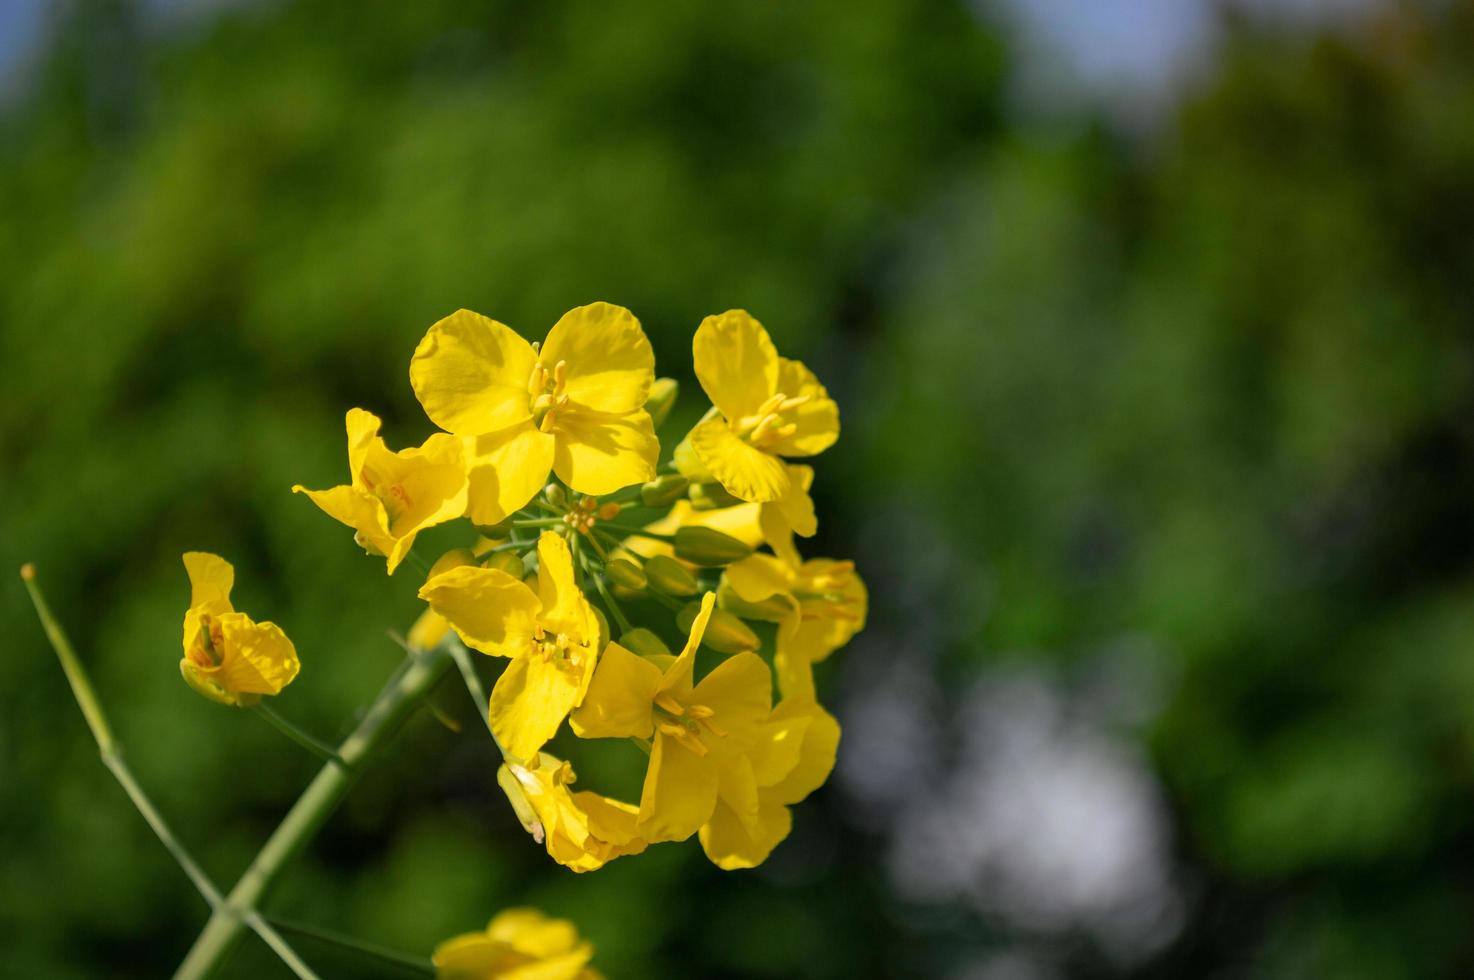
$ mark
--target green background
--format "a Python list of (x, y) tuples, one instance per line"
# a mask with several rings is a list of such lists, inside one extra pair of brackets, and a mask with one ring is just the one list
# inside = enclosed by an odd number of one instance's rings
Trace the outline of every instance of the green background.
[[(679, 424), (704, 408), (690, 376), (689, 337), (702, 315), (745, 306), (825, 380), (843, 408), (844, 436), (816, 465), (820, 531), (808, 553), (857, 558), (873, 593), (870, 630), (823, 669), (820, 689), (847, 725), (839, 773), (798, 811), (794, 837), (759, 872), (721, 873), (691, 841), (575, 877), (527, 840), (494, 782), (495, 757), (459, 690), (438, 695), (464, 735), (417, 716), (280, 885), (270, 909), (421, 954), (507, 905), (531, 903), (577, 920), (611, 977), (1455, 977), (1474, 970), (1474, 337), (1474, 17), (1407, 4), (1332, 37), (1230, 24), (1226, 47), (1155, 130), (1143, 134), (1102, 113), (1030, 111), (1009, 94), (1023, 51), (1009, 33), (957, 3), (741, 5), (272, 3), (231, 10), (162, 35), (129, 3), (80, 4), (61, 24), (30, 89), (0, 113), (0, 559), (11, 569), (30, 559), (81, 650), (138, 776), (214, 877), (232, 882), (315, 767), (260, 721), (195, 697), (177, 676), (185, 549), (215, 550), (238, 565), (237, 605), (290, 631), (305, 667), (277, 708), (325, 737), (343, 733), (400, 656), (385, 634), (416, 615), (413, 575), (391, 577), (289, 486), (342, 481), (344, 410), (360, 405), (384, 416), (391, 446), (429, 434), (406, 380), (408, 356), (430, 322), (465, 305), (538, 338), (566, 308), (601, 298), (635, 310), (654, 344), (660, 371), (686, 381)], [(0, 973), (18, 977), (162, 976), (179, 961), (206, 913), (102, 767), (12, 571), (0, 579)], [(1054, 705), (1078, 705), (1104, 670), (1128, 707), (1086, 717), (1161, 810), (1149, 851), (1166, 871), (1157, 926), (1122, 932), (1071, 912), (1072, 864), (1022, 911), (1017, 883), (982, 871), (960, 892), (915, 880), (993, 812), (966, 804), (974, 748), (1008, 711), (977, 714), (1023, 677)], [(1089, 796), (1022, 807), (1043, 833), (1061, 813), (1087, 842), (1111, 825), (1110, 800)], [(254, 941), (232, 960), (229, 977), (284, 975)], [(327, 976), (364, 975), (329, 950), (300, 944)], [(1053, 779), (1051, 756), (1025, 757), (1022, 772)]]

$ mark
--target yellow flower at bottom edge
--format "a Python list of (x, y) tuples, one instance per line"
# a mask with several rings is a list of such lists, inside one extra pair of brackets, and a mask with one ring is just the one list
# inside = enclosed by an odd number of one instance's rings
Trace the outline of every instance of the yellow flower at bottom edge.
[(264, 695), (275, 695), (294, 679), (301, 668), (293, 643), (278, 626), (270, 622), (257, 623), (244, 613), (235, 611), (229, 597), (234, 582), (234, 566), (217, 555), (190, 551), (182, 556), (192, 586), (191, 604), (183, 619), (183, 657), (179, 665), (184, 679), (195, 691), (219, 703), (247, 707)]
[(772, 678), (768, 665), (750, 651), (728, 657), (698, 683), (694, 683), (695, 656), (714, 606), (714, 594), (706, 593), (682, 653), (664, 669), (612, 642), (606, 647), (583, 704), (569, 717), (575, 734), (587, 738), (619, 737), (654, 738), (641, 798), (636, 832), (650, 842), (685, 840), (711, 819), (719, 800), (725, 802), (744, 823), (755, 828), (759, 813), (758, 787), (778, 783), (798, 763), (798, 740), (771, 738)]
[(557, 862), (577, 872), (596, 870), (615, 858), (643, 852), (647, 845), (635, 832), (638, 807), (588, 791), (571, 792), (568, 788), (576, 779), (572, 766), (546, 753), (541, 753), (531, 767), (507, 762), (499, 768), (497, 778), (523, 825)]
[(506, 326), (477, 313), (462, 309), (432, 325), (411, 360), (410, 379), (417, 398), (433, 423), (463, 439), (469, 482), (468, 515), (476, 524), (495, 525), (527, 503), (547, 481), (550, 469), (575, 492), (598, 496), (653, 478), (660, 448), (645, 404), (654, 378), (654, 355), (639, 323), (629, 310), (607, 303), (595, 303), (569, 311), (554, 325), (539, 349)]
[(350, 483), (318, 492), (296, 484), (292, 491), (304, 493), (325, 513), (357, 531), (357, 539), (369, 552), (385, 556), (391, 575), (409, 551), (419, 530), (460, 517), (466, 506), (466, 476), (462, 463), (460, 442), (441, 432), (428, 437), (421, 447), (391, 452), (379, 434), (381, 421), (371, 413), (355, 407), (346, 414)]
[(490, 695), (489, 716), (495, 736), (508, 753), (520, 760), (532, 760), (586, 694), (599, 652), (600, 630), (596, 616), (575, 579), (571, 553), (565, 539), (548, 530), (539, 537), (537, 591), (502, 570), (477, 566), (460, 566), (430, 577), (418, 593), (434, 611), (445, 618), (468, 645), (486, 654), (511, 658)]
[(601, 974), (586, 965), (593, 955), (592, 944), (579, 938), (575, 925), (567, 920), (551, 918), (534, 908), (513, 908), (499, 913), (482, 932), (467, 933), (448, 940), (438, 946), (431, 958), (439, 980), (602, 980)]
[(693, 338), (694, 371), (716, 410), (686, 436), (692, 453), (677, 452), (677, 461), (694, 457), (701, 472), (685, 472), (690, 479), (714, 478), (733, 496), (749, 502), (780, 501), (790, 492), (793, 479), (781, 458), (814, 456), (835, 443), (839, 433), (839, 408), (812, 372), (800, 362), (779, 356), (765, 328), (745, 311), (734, 310), (704, 319)]

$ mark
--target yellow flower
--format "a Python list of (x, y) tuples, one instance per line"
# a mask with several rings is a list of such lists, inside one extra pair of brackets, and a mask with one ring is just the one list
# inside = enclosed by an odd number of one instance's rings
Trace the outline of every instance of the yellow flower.
[(659, 447), (645, 403), (654, 377), (654, 354), (636, 318), (625, 308), (598, 302), (569, 311), (553, 327), (539, 350), (505, 325), (465, 309), (434, 323), (418, 347), (410, 365), (411, 383), (422, 406), (435, 424), (463, 439), (469, 482), (469, 515), (476, 524), (494, 525), (527, 503), (546, 482), (550, 468), (574, 491), (597, 496), (653, 478)]
[(492, 919), (485, 931), (463, 934), (440, 944), (434, 952), (432, 961), (440, 980), (600, 980), (600, 975), (586, 965), (593, 955), (592, 944), (579, 938), (575, 925), (567, 920), (550, 918), (534, 908), (516, 908), (503, 911)]
[(499, 743), (515, 758), (530, 761), (554, 734), (566, 715), (583, 700), (595, 668), (600, 638), (598, 620), (576, 581), (568, 542), (549, 530), (539, 538), (537, 591), (502, 570), (477, 566), (460, 566), (430, 577), (418, 593), (436, 612), (445, 618), (468, 645), (486, 654), (511, 658), (490, 695), (489, 717)]
[(577, 872), (593, 870), (618, 857), (643, 852), (647, 843), (636, 834), (638, 807), (588, 791), (570, 792), (568, 787), (576, 778), (571, 765), (541, 752), (531, 767), (505, 762), (498, 771), (498, 783), (507, 795), (524, 826), (555, 861)]
[[(864, 625), (868, 609), (868, 593), (852, 562), (813, 558), (795, 565), (775, 556), (756, 554), (726, 567), (721, 588), (730, 590), (744, 604), (743, 613), (779, 621), (778, 655), (800, 654), (807, 662), (820, 662), (849, 641)], [(767, 617), (749, 608), (761, 604), (775, 611)]]
[(346, 414), (350, 484), (314, 492), (296, 484), (292, 491), (304, 493), (328, 515), (357, 530), (356, 538), (369, 552), (386, 556), (388, 572), (392, 574), (412, 546), (419, 530), (459, 517), (466, 507), (466, 477), (462, 464), (460, 442), (445, 433), (432, 434), (421, 447), (391, 452), (378, 433), (382, 422), (371, 413), (355, 407)]
[(693, 340), (694, 369), (720, 418), (710, 414), (687, 437), (701, 472), (685, 472), (693, 481), (711, 475), (732, 495), (747, 502), (781, 501), (790, 490), (793, 481), (781, 458), (817, 455), (836, 441), (839, 431), (838, 408), (812, 372), (800, 362), (780, 357), (764, 327), (744, 311), (736, 310), (704, 319)]
[[(645, 526), (644, 530), (665, 536), (673, 535), (680, 527), (707, 527), (721, 532), (755, 548), (763, 542), (763, 533), (759, 523), (760, 504), (744, 503), (729, 507), (709, 510), (696, 510), (688, 500), (677, 500), (666, 514)], [(660, 555), (675, 557), (672, 543), (632, 534), (621, 543), (624, 548), (644, 558)]]
[(793, 534), (809, 538), (817, 532), (817, 521), (814, 504), (809, 492), (814, 476), (813, 468), (805, 465), (784, 464), (789, 478), (788, 487), (777, 500), (764, 502), (760, 505), (759, 524), (763, 539), (780, 558), (792, 565), (800, 565), (801, 559), (793, 543)]
[(782, 743), (789, 739), (799, 740), (799, 761), (782, 778), (772, 784), (759, 787), (756, 817), (744, 820), (725, 800), (719, 800), (710, 820), (700, 828), (699, 839), (710, 861), (726, 870), (754, 867), (762, 863), (791, 830), (790, 805), (798, 802), (825, 782), (834, 765), (841, 730), (838, 721), (809, 696), (788, 697), (772, 712), (768, 734), (758, 751), (791, 752)]
[(182, 556), (192, 586), (191, 605), (184, 618), (183, 639), (184, 656), (179, 666), (186, 682), (197, 692), (219, 703), (242, 706), (254, 704), (262, 695), (276, 695), (295, 678), (301, 667), (293, 644), (280, 628), (271, 622), (255, 623), (248, 615), (234, 610), (229, 598), (234, 578), (233, 566), (217, 555), (190, 551)]
[(664, 669), (612, 642), (605, 650), (584, 703), (569, 719), (576, 734), (585, 738), (628, 737), (654, 739), (640, 804), (636, 832), (648, 842), (686, 839), (710, 820), (720, 798), (746, 823), (756, 823), (759, 813), (758, 786), (778, 782), (797, 762), (798, 746), (792, 741), (770, 745), (771, 675), (768, 666), (752, 652), (729, 656), (697, 684), (693, 683), (695, 655), (713, 608), (714, 594), (706, 593), (682, 653)]

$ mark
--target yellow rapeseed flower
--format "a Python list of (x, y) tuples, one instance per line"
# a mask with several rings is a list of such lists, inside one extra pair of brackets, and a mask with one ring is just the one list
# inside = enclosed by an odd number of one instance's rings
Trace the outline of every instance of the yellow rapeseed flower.
[(357, 531), (357, 539), (369, 552), (385, 556), (391, 574), (409, 551), (419, 530), (460, 517), (466, 506), (466, 479), (459, 440), (443, 433), (432, 434), (421, 447), (391, 452), (378, 433), (382, 422), (371, 413), (355, 407), (346, 414), (350, 484), (313, 492), (298, 484), (292, 491), (304, 493), (326, 513)]
[(800, 744), (798, 762), (779, 781), (758, 788), (756, 816), (745, 819), (721, 798), (708, 822), (700, 828), (699, 839), (710, 861), (726, 870), (754, 867), (762, 863), (791, 830), (790, 805), (799, 802), (825, 782), (834, 765), (840, 734), (838, 721), (809, 696), (787, 697), (772, 713), (767, 736), (756, 751), (792, 752), (783, 742), (792, 738)]
[(723, 574), (722, 589), (729, 589), (746, 605), (744, 615), (759, 604), (775, 611), (770, 615), (752, 614), (779, 622), (778, 649), (780, 656), (797, 653), (807, 662), (819, 662), (847, 643), (864, 625), (868, 610), (868, 591), (851, 560), (811, 559), (794, 564), (779, 557), (757, 553), (727, 567)]
[(572, 766), (546, 753), (540, 753), (530, 766), (504, 762), (498, 771), (498, 783), (507, 795), (524, 826), (555, 861), (577, 872), (595, 870), (617, 857), (640, 853), (647, 847), (636, 831), (637, 807), (590, 791), (571, 792), (568, 788), (576, 779)]
[(484, 931), (459, 935), (439, 945), (431, 958), (439, 980), (600, 980), (601, 974), (586, 965), (593, 955), (592, 945), (579, 937), (575, 926), (567, 920), (551, 918), (534, 908), (513, 908), (499, 913)]
[(686, 839), (711, 819), (720, 798), (747, 825), (758, 821), (758, 786), (772, 784), (784, 777), (798, 762), (798, 747), (794, 740), (773, 744), (770, 721), (772, 676), (766, 663), (750, 651), (729, 657), (697, 683), (693, 683), (696, 652), (713, 609), (714, 594), (706, 593), (682, 653), (664, 669), (612, 642), (605, 650), (584, 703), (569, 719), (576, 734), (589, 738), (614, 737), (654, 738), (635, 830), (648, 842)]
[(494, 525), (527, 503), (546, 482), (550, 470), (576, 492), (598, 496), (653, 478), (659, 447), (651, 419), (644, 406), (654, 377), (654, 355), (637, 319), (626, 308), (596, 302), (567, 312), (553, 327), (539, 350), (502, 323), (464, 309), (434, 323), (418, 347), (410, 364), (410, 381), (423, 408), (435, 424), (463, 439), (469, 482), (468, 516), (477, 524)]
[(600, 638), (599, 620), (577, 584), (567, 541), (549, 530), (538, 539), (537, 591), (500, 569), (463, 565), (430, 577), (418, 593), (433, 610), (445, 618), (468, 645), (484, 653), (511, 658), (490, 696), (489, 719), (498, 741), (514, 758), (530, 761), (553, 735), (567, 714), (583, 700), (594, 671)]
[(229, 597), (234, 582), (234, 566), (218, 556), (201, 552), (186, 552), (182, 558), (192, 586), (191, 604), (184, 618), (181, 672), (186, 682), (200, 694), (225, 705), (250, 706), (263, 695), (275, 695), (294, 679), (301, 667), (293, 644), (280, 628), (271, 622), (255, 623), (247, 614), (235, 611)]
[(678, 454), (678, 463), (694, 454), (697, 472), (685, 472), (693, 480), (709, 474), (734, 496), (749, 502), (782, 501), (790, 491), (793, 479), (781, 458), (817, 455), (835, 442), (839, 433), (838, 407), (812, 372), (800, 362), (779, 356), (765, 328), (745, 311), (735, 310), (705, 318), (692, 340), (696, 375), (719, 415), (712, 414), (693, 429), (688, 437), (691, 454)]

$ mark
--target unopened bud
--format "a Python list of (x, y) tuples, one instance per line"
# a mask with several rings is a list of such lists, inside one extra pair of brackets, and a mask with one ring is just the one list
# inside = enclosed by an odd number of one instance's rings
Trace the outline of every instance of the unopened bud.
[(689, 434), (677, 446), (673, 453), (673, 461), (679, 472), (695, 483), (714, 479), (693, 448)]
[(509, 550), (494, 553), (488, 557), (483, 566), (492, 569), (497, 569), (504, 572), (512, 577), (520, 580), (525, 572), (524, 561), (513, 551)]
[(626, 559), (614, 559), (605, 564), (605, 572), (611, 582), (624, 588), (639, 593), (647, 587), (647, 578), (645, 573), (638, 565)]
[(457, 548), (446, 552), (434, 562), (427, 576), (428, 579), (457, 567), (476, 564), (476, 557), (470, 548)]
[[(701, 642), (719, 652), (733, 654), (754, 650), (760, 646), (760, 641), (756, 634), (738, 617), (721, 609), (713, 608)], [(683, 607), (677, 614), (677, 625), (684, 632), (689, 632), (700, 610), (700, 603), (692, 602)]]
[(693, 483), (689, 489), (689, 496), (693, 509), (700, 511), (719, 509), (739, 504), (743, 501), (729, 493), (720, 483), (714, 482)]
[(695, 595), (699, 590), (698, 584), (691, 572), (672, 558), (661, 555), (649, 559), (645, 562), (644, 571), (648, 582), (651, 587), (665, 594), (675, 596), (686, 596)]
[(611, 595), (617, 600), (624, 601), (633, 601), (646, 597), (647, 594), (645, 590), (635, 590), (620, 585), (613, 582), (610, 586)]
[(772, 595), (758, 602), (751, 602), (744, 599), (724, 580), (717, 589), (717, 602), (718, 606), (740, 617), (770, 622), (780, 622), (797, 612), (796, 604), (780, 595)]
[(522, 767), (505, 762), (497, 771), (497, 783), (506, 795), (524, 829), (528, 831), (537, 843), (541, 844), (544, 839), (544, 829), (527, 797), (521, 781), (525, 779), (530, 783), (535, 783), (535, 778)]
[(619, 515), (622, 509), (621, 504), (611, 501), (605, 503), (599, 507), (597, 514), (599, 519), (606, 521), (612, 520)]
[(678, 394), (679, 386), (676, 379), (665, 377), (655, 379), (650, 388), (645, 407), (646, 411), (650, 414), (654, 427), (659, 428), (668, 416)]
[(678, 499), (686, 492), (689, 482), (685, 476), (678, 474), (666, 474), (643, 485), (640, 490), (640, 502), (647, 507), (665, 507)]
[(608, 621), (603, 612), (596, 606), (590, 606), (598, 626), (598, 638), (596, 642), (596, 650), (602, 651), (611, 638), (612, 634)]
[(496, 540), (504, 539), (509, 536), (513, 527), (514, 516), (510, 515), (495, 525), (473, 525), (476, 531), (484, 537)]
[(677, 556), (694, 564), (705, 566), (720, 566), (744, 559), (753, 553), (752, 547), (737, 539), (714, 529), (700, 526), (687, 526), (677, 529), (674, 536), (674, 549)]
[(618, 641), (621, 646), (630, 651), (644, 657), (659, 656), (670, 656), (670, 650), (662, 640), (651, 630), (644, 628), (636, 628), (623, 634)]
[(545, 499), (556, 507), (562, 508), (567, 505), (567, 498), (562, 486), (554, 483), (546, 486), (543, 492)]

